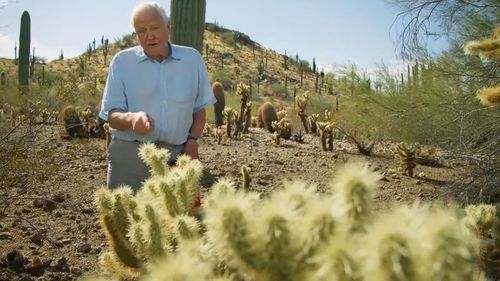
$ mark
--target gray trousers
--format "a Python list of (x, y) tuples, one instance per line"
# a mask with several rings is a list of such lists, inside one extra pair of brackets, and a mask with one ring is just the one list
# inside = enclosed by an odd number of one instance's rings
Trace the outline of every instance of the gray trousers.
[[(107, 187), (111, 189), (117, 188), (121, 185), (129, 185), (136, 193), (141, 187), (143, 182), (150, 177), (149, 167), (140, 158), (138, 154), (141, 143), (136, 141), (124, 141), (113, 137), (108, 148), (108, 162)], [(169, 150), (171, 154), (171, 156), (167, 164), (172, 165), (180, 154), (182, 153), (183, 145), (170, 145), (162, 143), (155, 143), (158, 148), (165, 148)]]

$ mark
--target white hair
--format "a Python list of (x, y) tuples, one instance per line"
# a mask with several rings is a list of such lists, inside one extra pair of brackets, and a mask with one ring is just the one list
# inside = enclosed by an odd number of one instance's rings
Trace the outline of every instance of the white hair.
[(138, 14), (144, 11), (156, 11), (163, 19), (166, 26), (169, 22), (169, 18), (166, 13), (163, 7), (159, 4), (155, 2), (142, 2), (135, 7), (131, 14), (131, 23), (133, 28), (135, 29), (135, 20)]

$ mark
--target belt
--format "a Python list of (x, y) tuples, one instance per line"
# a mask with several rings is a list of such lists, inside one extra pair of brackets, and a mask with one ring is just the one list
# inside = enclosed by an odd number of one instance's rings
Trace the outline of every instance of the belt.
[(148, 143), (152, 143), (156, 145), (156, 146), (165, 147), (172, 146), (170, 147), (182, 146), (182, 144), (177, 145), (173, 144), (170, 144), (166, 142), (162, 141), (143, 141), (135, 140), (132, 142), (142, 143), (140, 144)]
[[(134, 142), (143, 144), (146, 143), (152, 143), (156, 146), (160, 148), (166, 148), (170, 150), (174, 147), (182, 147), (183, 145), (181, 144), (177, 145), (169, 144), (163, 141), (149, 141), (145, 142), (137, 140), (132, 141)], [(176, 159), (174, 159), (167, 162), (169, 166), (174, 166), (176, 163)], [(176, 156), (175, 158), (177, 158)], [(181, 152), (182, 154), (182, 151)]]

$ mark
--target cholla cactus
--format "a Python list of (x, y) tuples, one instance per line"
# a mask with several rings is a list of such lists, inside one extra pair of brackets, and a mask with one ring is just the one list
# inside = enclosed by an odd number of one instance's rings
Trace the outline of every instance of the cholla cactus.
[(416, 206), (410, 207), (402, 206), (393, 211), (381, 215), (366, 229), (367, 233), (361, 240), (364, 246), (360, 254), (365, 262), (363, 270), (364, 280), (476, 280), (473, 276), (473, 268), (471, 252), (471, 245), (469, 237), (453, 211), (442, 209), (438, 207), (431, 209), (426, 206)]
[(297, 105), (299, 109), (298, 114), (303, 124), (306, 134), (310, 132), (309, 131), (307, 124), (307, 116), (305, 112), (310, 96), (308, 92), (296, 96), (295, 99), (296, 105)]
[(280, 141), (281, 137), (288, 139), (291, 137), (291, 131), (292, 127), (291, 123), (288, 119), (284, 118), (279, 121), (272, 121), (271, 125), (275, 132), (273, 135), (273, 137), (275, 141), (275, 145), (280, 146)]
[[(500, 60), (500, 26), (495, 27), (493, 30), (491, 38), (488, 38), (481, 41), (470, 41), (465, 44), (465, 54), (471, 55), (472, 54), (478, 54), (481, 58), (489, 60), (498, 61)], [(494, 106), (500, 104), (500, 86), (496, 86), (492, 87), (485, 87), (477, 91), (477, 95), (480, 100), (481, 104), (488, 106)]]
[[(286, 184), (285, 190), (272, 194), (268, 199), (258, 200), (258, 195), (254, 193), (236, 192), (226, 185), (218, 188), (208, 198), (209, 203), (206, 213), (207, 237), (215, 252), (230, 267), (237, 268), (244, 275), (253, 280), (304, 280), (305, 271), (313, 265), (308, 261), (318, 249), (330, 239), (334, 232), (334, 219), (330, 211), (331, 199), (323, 197), (314, 192), (314, 187), (308, 189), (305, 183)], [(296, 231), (299, 226), (303, 231)]]
[(217, 141), (217, 145), (218, 144), (220, 145), (222, 142), (223, 134), (223, 130), (219, 128), (215, 128), (217, 129), (214, 129), (214, 135)]
[(191, 215), (197, 190), (197, 185), (203, 168), (198, 160), (192, 160), (187, 156), (179, 157), (176, 168), (169, 168), (166, 163), (170, 154), (168, 150), (158, 149), (152, 144), (145, 144), (140, 147), (140, 156), (150, 168), (152, 176), (144, 184), (141, 190), (134, 196), (131, 189), (125, 186), (114, 190), (103, 188), (99, 189), (96, 194), (96, 201), (100, 211), (101, 224), (110, 242), (111, 251), (104, 253), (101, 257), (101, 263), (105, 270), (112, 272), (121, 278), (130, 279), (136, 279), (147, 272), (147, 264), (151, 261), (174, 254), (178, 246), (182, 241), (195, 239), (199, 236), (200, 226), (198, 221)]
[(330, 110), (325, 110), (324, 113), (324, 122), (334, 121), (333, 120), (333, 112), (329, 111)]
[(230, 138), (231, 138), (231, 127), (236, 121), (236, 119), (238, 115), (238, 113), (231, 108), (226, 106), (223, 111), (222, 113), (226, 120), (226, 129), (227, 137)]
[(50, 114), (47, 108), (44, 107), (42, 110), (41, 108), (40, 115), (42, 119), (42, 124), (46, 124), (48, 123), (48, 119)]
[(400, 165), (403, 171), (407, 173), (409, 177), (413, 177), (413, 170), (416, 166), (416, 158), (418, 157), (420, 150), (420, 144), (416, 143), (410, 145), (405, 143), (399, 143), (395, 148), (394, 153), (396, 157), (400, 159)]
[(248, 191), (250, 186), (251, 180), (250, 174), (251, 170), (251, 168), (245, 165), (242, 165), (240, 171), (240, 172), (242, 176), (243, 190)]
[[(316, 125), (319, 131), (320, 136), (321, 140), (322, 150), (325, 151), (333, 151), (333, 129), (334, 127), (332, 123), (328, 122), (316, 122)], [(327, 145), (327, 140), (328, 142), (328, 148)]]
[(235, 138), (239, 137), (239, 133), (243, 131), (243, 124), (246, 123), (244, 119), (248, 116), (246, 112), (250, 110), (250, 109), (247, 104), (250, 93), (250, 87), (241, 83), (238, 83), (236, 92), (240, 97), (240, 112), (239, 116), (236, 121), (236, 126), (234, 134)]
[(280, 111), (279, 111), (275, 114), (277, 114), (278, 121), (279, 121), (287, 117), (287, 112), (286, 110), (282, 110)]
[(337, 171), (335, 180), (329, 185), (334, 195), (334, 212), (338, 214), (344, 222), (348, 232), (354, 232), (364, 229), (364, 224), (367, 220), (370, 212), (371, 204), (375, 186), (381, 176), (370, 171), (367, 166), (353, 163), (348, 163)]
[(317, 135), (317, 126), (316, 122), (317, 122), (319, 118), (319, 114), (311, 114), (308, 118), (308, 125), (309, 123), (310, 132), (315, 135)]
[(258, 117), (254, 116), (251, 116), (251, 127), (255, 128), (256, 127), (258, 126)]
[(108, 148), (111, 140), (110, 127), (108, 122), (106, 122), (103, 124), (103, 128), (105, 132), (106, 148)]
[[(404, 280), (427, 281), (467, 281), (478, 280), (473, 274), (472, 240), (461, 222), (457, 211), (418, 205), (407, 207), (403, 206), (378, 215), (370, 208), (375, 186), (380, 176), (368, 169), (366, 165), (349, 164), (338, 170), (326, 193), (316, 193), (316, 186), (299, 181), (285, 182), (283, 188), (263, 198), (256, 192), (237, 190), (232, 182), (221, 178), (211, 189), (203, 204), (203, 219), (201, 223), (190, 215), (187, 187), (192, 186), (202, 171), (198, 161), (183, 157), (178, 160), (178, 167), (167, 170), (152, 167), (157, 173), (145, 183), (141, 191), (135, 197), (127, 187), (114, 190), (100, 189), (96, 196), (101, 212), (101, 222), (113, 249), (101, 257), (101, 263), (121, 280), (163, 281), (170, 280), (250, 280), (269, 281), (274, 280), (297, 281), (321, 280), (364, 281), (400, 281)], [(492, 225), (492, 210), (483, 211), (468, 210), (473, 216), (468, 225), (481, 225), (481, 234)], [(155, 159), (149, 159), (149, 163), (154, 163), (165, 154), (158, 152)], [(479, 219), (483, 213), (488, 214), (485, 219)]]
[(475, 239), (475, 253), (479, 260), (482, 267), (486, 267), (488, 263), (497, 260), (500, 253), (500, 221), (498, 218), (500, 214), (498, 211), (498, 207), (483, 204), (481, 205), (471, 205), (466, 207), (466, 216), (464, 220), (464, 224), (470, 231)]
[(246, 103), (245, 114), (243, 130), (244, 135), (245, 134), (247, 134), (251, 125), (251, 124), (253, 121), (251, 113), (252, 102), (250, 101)]

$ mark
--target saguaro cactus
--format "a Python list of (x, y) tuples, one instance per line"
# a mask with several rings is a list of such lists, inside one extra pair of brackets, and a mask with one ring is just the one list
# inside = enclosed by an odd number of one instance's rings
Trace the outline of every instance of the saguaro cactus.
[(26, 11), (24, 11), (21, 18), (21, 22), (19, 44), (19, 53), (18, 74), (18, 78), (19, 86), (28, 86), (29, 82), (30, 55), (30, 22), (31, 22), (29, 13)]
[(5, 85), (6, 83), (6, 77), (5, 72), (1, 72), (0, 77), (0, 85)]
[(171, 41), (176, 44), (188, 46), (195, 48), (201, 53), (203, 46), (203, 34), (205, 26), (205, 18), (206, 0), (171, 0), (171, 10), (170, 14), (171, 18)]

